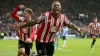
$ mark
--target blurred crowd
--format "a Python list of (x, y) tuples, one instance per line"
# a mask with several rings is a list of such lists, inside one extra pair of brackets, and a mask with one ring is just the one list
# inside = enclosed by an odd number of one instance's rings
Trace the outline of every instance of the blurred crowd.
[[(20, 4), (24, 4), (27, 8), (28, 7), (32, 9), (34, 14), (33, 15), (33, 19), (37, 18), (39, 16), (43, 13), (47, 11), (50, 11), (51, 9), (51, 5), (53, 0), (52, 1), (50, 0), (39, 0), (41, 1), (35, 0), (29, 0), (31, 1), (27, 0), (22, 1), (24, 0), (12, 0), (8, 2), (10, 3), (5, 3), (9, 0), (4, 0), (4, 3), (1, 2), (1, 5), (4, 4), (2, 5), (4, 6), (0, 6), (0, 33), (2, 33), (2, 32), (9, 36), (10, 35), (15, 35), (11, 33), (16, 32), (10, 28), (8, 24), (10, 23), (14, 23), (15, 22), (10, 15), (11, 15), (12, 11)], [(95, 2), (88, 0), (86, 4), (89, 4), (86, 6), (85, 4), (81, 4), (82, 2), (81, 1), (75, 2), (70, 2), (73, 0), (61, 0), (63, 1), (60, 0), (62, 5), (62, 11), (61, 12), (67, 16), (70, 21), (80, 27), (83, 27), (89, 23), (90, 23), (93, 16), (97, 16), (100, 21), (100, 12), (99, 7), (95, 7), (95, 10), (94, 8), (92, 9), (91, 10), (91, 6), (95, 4), (95, 6), (97, 5), (98, 6), (100, 5)], [(70, 31), (69, 29), (70, 34), (75, 34), (75, 31), (74, 31), (70, 29)], [(84, 2), (87, 0), (83, 0)], [(90, 4), (90, 8), (89, 6)], [(13, 6), (10, 6), (11, 5)]]

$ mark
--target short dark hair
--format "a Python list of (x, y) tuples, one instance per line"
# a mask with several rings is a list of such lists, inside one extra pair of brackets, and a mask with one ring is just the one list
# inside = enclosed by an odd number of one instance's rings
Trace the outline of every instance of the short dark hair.
[(93, 19), (93, 20), (98, 18), (95, 16), (91, 18)]
[(32, 9), (28, 8), (27, 8), (23, 11), (27, 11), (29, 14), (33, 15), (33, 13)]
[(92, 20), (93, 22), (96, 18), (98, 21), (98, 17), (94, 16), (93, 18), (92, 16)]
[(56, 0), (54, 0), (53, 3), (58, 2), (60, 3), (60, 1)]

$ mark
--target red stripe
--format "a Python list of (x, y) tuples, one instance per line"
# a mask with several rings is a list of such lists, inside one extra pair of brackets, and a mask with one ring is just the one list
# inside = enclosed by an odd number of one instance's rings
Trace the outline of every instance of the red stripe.
[(31, 28), (30, 26), (28, 29), (28, 39), (30, 35), (30, 29), (31, 31), (30, 27)]
[(37, 30), (35, 29), (33, 29), (31, 34), (30, 37), (31, 40), (34, 41), (34, 38)]
[[(40, 23), (40, 27), (37, 32), (37, 36), (36, 40), (40, 42), (42, 33), (44, 29), (45, 24), (45, 20), (43, 20), (38, 23)], [(43, 14), (41, 15), (44, 16), (47, 14), (45, 13)], [(42, 18), (41, 17), (41, 19), (42, 19)], [(41, 24), (41, 22), (42, 22), (42, 23)]]
[[(58, 31), (61, 26), (61, 22), (60, 23), (59, 21), (59, 25), (57, 31)], [(61, 14), (60, 17), (60, 22), (61, 20), (62, 18)]]
[(22, 28), (20, 28), (19, 32), (20, 30), (19, 35), (19, 37), (22, 41)]
[[(98, 27), (99, 29), (98, 23), (96, 24), (92, 24), (90, 27), (90, 34), (95, 34), (95, 35), (99, 34), (99, 32)], [(95, 30), (95, 28), (96, 28), (96, 29)]]
[(24, 42), (26, 39), (26, 35), (24, 33)]
[(52, 32), (49, 38), (48, 42), (50, 42), (50, 41), (52, 37), (53, 33)]
[[(52, 41), (50, 42), (54, 42), (54, 37), (51, 36), (56, 33), (52, 33), (50, 36), (49, 40), (48, 41), (49, 43), (51, 39)], [(58, 31), (61, 25), (61, 21), (60, 23), (58, 20), (59, 24), (57, 31)], [(55, 25), (56, 27), (57, 20), (55, 21)], [(60, 14), (60, 16), (60, 21), (62, 18)]]
[(40, 42), (41, 37), (45, 24), (46, 23), (42, 23), (40, 27), (37, 32), (37, 39), (36, 40)]
[[(46, 13), (45, 13), (41, 15), (43, 16), (42, 17), (46, 15)], [(45, 21), (44, 19), (39, 22), (40, 23), (42, 22)]]
[[(47, 20), (48, 20), (47, 28), (44, 36), (43, 42), (46, 42), (47, 35), (49, 34), (49, 31), (51, 23), (51, 12), (49, 12), (49, 15)], [(50, 19), (50, 23), (49, 21)]]

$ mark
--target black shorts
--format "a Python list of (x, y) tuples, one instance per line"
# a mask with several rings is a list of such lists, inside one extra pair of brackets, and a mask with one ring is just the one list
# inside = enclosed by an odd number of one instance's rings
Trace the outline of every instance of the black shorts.
[(36, 47), (38, 55), (53, 55), (54, 53), (54, 42), (45, 43), (41, 43), (36, 41)]
[(28, 56), (29, 55), (32, 48), (33, 43), (27, 43), (20, 40), (18, 42), (18, 49), (21, 48), (25, 48), (25, 52)]
[(65, 39), (66, 41), (66, 36), (62, 36), (64, 41)]

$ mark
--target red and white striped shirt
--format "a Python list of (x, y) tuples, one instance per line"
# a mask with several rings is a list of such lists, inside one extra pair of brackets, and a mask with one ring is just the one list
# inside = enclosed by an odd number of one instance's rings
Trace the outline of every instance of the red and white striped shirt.
[(35, 39), (39, 42), (48, 43), (49, 42), (53, 42), (54, 40), (55, 33), (59, 30), (62, 25), (62, 24), (69, 23), (70, 23), (68, 19), (66, 18), (67, 17), (62, 14), (61, 13), (59, 18), (55, 18), (52, 16), (52, 12), (47, 12), (43, 14), (38, 18), (37, 22), (40, 23), (40, 27), (37, 32), (37, 39)]
[[(32, 37), (36, 35), (34, 33), (33, 36), (30, 36), (32, 32), (34, 27), (28, 27), (26, 28), (20, 28), (18, 34), (19, 39), (23, 41), (26, 41), (27, 38), (30, 38), (33, 42), (34, 38), (35, 37)], [(14, 19), (19, 22), (17, 23), (20, 24), (20, 25), (26, 23), (26, 20), (25, 22), (24, 17), (19, 17), (18, 18), (17, 13), (20, 9), (19, 5), (12, 13), (11, 15), (13, 18)]]
[(89, 26), (89, 30), (88, 28), (89, 34), (91, 34), (98, 35), (100, 32), (100, 24), (99, 23), (93, 24), (95, 23), (90, 23)]

